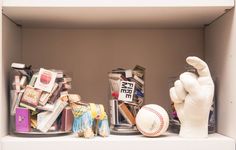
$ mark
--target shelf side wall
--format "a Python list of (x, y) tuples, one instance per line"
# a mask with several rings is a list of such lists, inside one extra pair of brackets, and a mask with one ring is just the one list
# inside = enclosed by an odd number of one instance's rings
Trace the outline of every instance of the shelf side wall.
[(177, 76), (185, 70), (185, 60), (188, 55), (195, 55), (203, 58), (203, 29), (117, 29), (72, 29), (28, 28), (23, 28), (23, 59), (25, 63), (32, 64), (32, 66), (37, 68), (41, 67), (50, 68), (63, 69), (71, 75), (73, 80), (72, 84), (73, 92), (81, 94), (83, 100), (108, 105), (108, 95), (109, 89), (107, 73), (113, 69), (120, 67), (125, 68), (132, 68), (137, 64), (146, 67), (145, 88), (145, 95), (146, 103), (153, 103), (158, 104), (166, 108), (170, 107), (169, 89), (168, 82), (168, 77)]
[(0, 128), (0, 137), (7, 135), (8, 131), (8, 125), (9, 127), (8, 120), (8, 116), (9, 96), (9, 91), (10, 83), (9, 85), (10, 69), (10, 64), (13, 62), (21, 62), (22, 53), (21, 48), (21, 28), (11, 21), (6, 17), (2, 14), (2, 47), (1, 68), (2, 66), (1, 73), (1, 79), (2, 81), (1, 85), (1, 89), (0, 110), (1, 110), (0, 115)]
[[(2, 25), (0, 27), (0, 63), (1, 61), (0, 66), (0, 99), (2, 96), (2, 90), (1, 90), (3, 86), (2, 83)], [(0, 123), (0, 139), (3, 135), (2, 135), (3, 133), (3, 129), (4, 131), (2, 123)], [(2, 112), (0, 112), (0, 122), (3, 120), (3, 116), (4, 117)], [(1, 111), (3, 106), (2, 104), (2, 100), (0, 100), (0, 109)], [(2, 24), (2, 19), (2, 15), (0, 15), (0, 24)], [(2, 1), (0, 1), (0, 7), (2, 11)], [(1, 142), (0, 144), (0, 150), (1, 148)]]
[(206, 28), (205, 33), (205, 46), (206, 52), (205, 56), (208, 63), (211, 69), (212, 74), (216, 77), (216, 88), (217, 110), (217, 125), (218, 125), (217, 129), (219, 133), (232, 137), (236, 140), (236, 122), (235, 118), (236, 114), (236, 91), (235, 93), (236, 85), (236, 72), (235, 68), (236, 64), (236, 42), (235, 44), (236, 38), (236, 13), (234, 9), (230, 11)]

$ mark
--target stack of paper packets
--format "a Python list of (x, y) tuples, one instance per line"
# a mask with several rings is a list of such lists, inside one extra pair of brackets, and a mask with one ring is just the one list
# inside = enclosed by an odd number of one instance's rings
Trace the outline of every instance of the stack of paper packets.
[(26, 66), (25, 64), (13, 63), (12, 66), (14, 70), (14, 76), (12, 84), (13, 90), (11, 90), (11, 115), (15, 117), (15, 132), (19, 133), (32, 132), (41, 132), (45, 133), (58, 131), (67, 132), (71, 131), (72, 124), (73, 120), (73, 116), (70, 107), (67, 108), (68, 102), (62, 99), (63, 95), (67, 95), (69, 90), (71, 89), (71, 83), (72, 79), (63, 73), (63, 71), (55, 70), (49, 70), (41, 68), (37, 71), (33, 71), (30, 66)]
[[(144, 101), (144, 78), (145, 68), (137, 65), (134, 69), (125, 69), (119, 68), (114, 70), (108, 75), (109, 77), (110, 89), (111, 93), (110, 104), (110, 120), (111, 126), (114, 126), (115, 130), (118, 130), (118, 128), (128, 128), (129, 126), (132, 130), (134, 126), (135, 128), (135, 117), (137, 113), (141, 107)], [(121, 130), (124, 131), (123, 129)]]

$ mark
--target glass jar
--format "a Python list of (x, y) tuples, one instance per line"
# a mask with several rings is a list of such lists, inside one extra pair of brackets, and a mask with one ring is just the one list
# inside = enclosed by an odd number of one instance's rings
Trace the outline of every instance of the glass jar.
[(65, 75), (63, 71), (57, 70), (49, 70), (41, 68), (33, 71), (30, 66), (26, 66), (25, 64), (13, 63), (12, 65), (11, 82), (12, 84), (10, 92), (10, 127), (11, 134), (23, 136), (52, 136), (62, 134), (71, 133), (71, 130), (73, 121), (73, 117), (71, 109), (66, 101), (63, 101), (60, 97), (71, 89), (71, 81), (72, 79)]
[(135, 120), (135, 118), (138, 112), (144, 103), (144, 84), (145, 68), (142, 67), (137, 65), (133, 70), (131, 69), (121, 69), (111, 70), (113, 71), (108, 74), (109, 79), (110, 91), (109, 97), (110, 119), (110, 125), (111, 133), (114, 134), (139, 134), (139, 132), (136, 127)]

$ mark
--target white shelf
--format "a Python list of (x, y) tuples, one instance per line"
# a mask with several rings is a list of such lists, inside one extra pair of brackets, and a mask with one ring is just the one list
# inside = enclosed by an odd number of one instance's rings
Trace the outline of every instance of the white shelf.
[(117, 7), (197, 7), (202, 6), (206, 7), (217, 6), (233, 6), (234, 4), (234, 0), (187, 0), (189, 1), (183, 0), (173, 0), (169, 1), (159, 0), (118, 0), (120, 1), (114, 0), (64, 0), (3, 0), (3, 6), (13, 6), (34, 7), (53, 7), (57, 6), (64, 7), (64, 6), (69, 7)]
[(159, 149), (172, 150), (174, 149), (187, 150), (191, 148), (191, 150), (207, 150), (211, 149), (218, 150), (235, 150), (235, 142), (233, 139), (223, 136), (219, 134), (213, 134), (208, 137), (210, 138), (195, 139), (187, 138), (187, 139), (179, 137), (174, 134), (167, 133), (166, 135), (161, 137), (155, 138), (148, 138), (141, 136), (118, 136), (112, 135), (107, 138), (97, 137), (90, 139), (79, 138), (75, 135), (62, 136), (58, 137), (42, 138), (26, 138), (20, 137), (6, 136), (2, 138), (2, 150), (10, 150), (29, 149), (39, 150), (46, 149), (51, 149), (62, 150), (69, 149), (67, 150), (77, 149), (81, 149), (92, 150), (97, 149), (108, 150), (113, 149), (111, 150), (132, 149), (138, 150), (153, 149)]
[(156, 0), (115, 0), (68, 0), (3, 0), (3, 12), (9, 17), (17, 23), (27, 27), (55, 27), (78, 28), (156, 28), (201, 27), (210, 23), (225, 12), (225, 10), (230, 9), (234, 6), (234, 0), (174, 0), (170, 1)]

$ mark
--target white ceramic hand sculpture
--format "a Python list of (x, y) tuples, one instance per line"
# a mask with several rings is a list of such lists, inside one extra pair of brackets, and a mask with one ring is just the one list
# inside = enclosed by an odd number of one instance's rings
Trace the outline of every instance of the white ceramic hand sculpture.
[(193, 73), (189, 72), (185, 72), (181, 74), (179, 80), (175, 81), (174, 86), (170, 90), (170, 95), (171, 99), (174, 103), (174, 106), (177, 112), (178, 117), (181, 123), (180, 131), (179, 135), (183, 137), (191, 137), (195, 138), (199, 137), (199, 138), (208, 136), (208, 121), (210, 109), (213, 101), (214, 89), (214, 84), (208, 67), (206, 63), (197, 57), (188, 57), (186, 60), (188, 64), (192, 65), (193, 67), (197, 69), (199, 76)]

